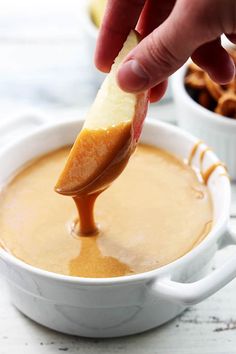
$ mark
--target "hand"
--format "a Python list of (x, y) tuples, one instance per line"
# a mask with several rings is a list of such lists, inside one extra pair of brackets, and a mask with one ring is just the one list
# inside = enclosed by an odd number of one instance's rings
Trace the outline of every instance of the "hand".
[(135, 49), (131, 51), (121, 66), (117, 77), (120, 87), (124, 90), (130, 92), (138, 92), (151, 87), (151, 100), (155, 101), (161, 98), (165, 91), (167, 78), (185, 63), (189, 56), (198, 65), (207, 72), (214, 81), (220, 84), (225, 84), (233, 79), (235, 69), (233, 61), (221, 45), (220, 36), (224, 33), (232, 42), (236, 43), (236, 0), (230, 0), (122, 0), (108, 0), (107, 6), (97, 44), (95, 59), (96, 66), (101, 70), (107, 72), (121, 48), (130, 30), (135, 28), (144, 38)]

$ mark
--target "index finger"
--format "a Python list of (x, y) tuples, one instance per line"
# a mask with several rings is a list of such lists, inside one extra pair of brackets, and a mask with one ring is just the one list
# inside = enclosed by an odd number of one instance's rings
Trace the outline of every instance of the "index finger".
[(106, 8), (102, 25), (100, 30), (96, 48), (95, 57), (95, 63), (98, 69), (105, 72), (109, 71), (112, 64), (114, 60), (118, 54), (124, 43), (131, 29), (135, 29), (137, 23), (141, 12), (145, 3), (145, 0), (108, 0)]

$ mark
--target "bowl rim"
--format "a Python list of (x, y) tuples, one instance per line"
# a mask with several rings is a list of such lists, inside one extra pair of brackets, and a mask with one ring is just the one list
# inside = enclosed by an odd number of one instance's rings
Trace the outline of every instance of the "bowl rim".
[[(110, 278), (92, 278), (78, 277), (51, 272), (28, 264), (9, 253), (0, 247), (0, 257), (4, 261), (22, 269), (27, 272), (45, 279), (49, 279), (53, 281), (61, 282), (69, 284), (75, 284), (87, 286), (96, 286), (100, 285), (105, 286), (111, 286), (132, 283), (138, 283), (155, 279), (164, 274), (169, 276), (177, 267), (186, 265), (194, 258), (201, 254), (208, 246), (217, 241), (219, 237), (223, 237), (223, 235), (226, 230), (228, 224), (231, 189), (229, 179), (224, 177), (224, 187), (227, 199), (225, 210), (226, 211), (220, 222), (213, 226), (211, 230), (202, 242), (184, 255), (170, 263), (159, 268), (149, 271), (135, 274)], [(0, 151), (0, 155), (5, 154), (12, 148), (34, 137), (38, 142), (39, 137), (49, 131), (52, 131), (58, 128), (63, 130), (65, 127), (76, 124), (82, 123), (84, 119), (73, 119), (65, 121), (55, 122), (43, 125), (35, 131), (31, 131), (23, 136), (18, 138), (13, 142), (8, 144), (5, 148)], [(197, 139), (191, 134), (176, 126), (167, 123), (148, 118), (144, 124), (154, 127), (165, 129), (179, 136), (180, 140), (185, 139), (190, 140), (194, 145), (198, 139)], [(212, 152), (212, 158), (217, 158), (216, 154)]]
[(214, 122), (219, 125), (223, 126), (234, 127), (236, 130), (236, 120), (226, 116), (223, 116), (208, 109), (202, 106), (193, 99), (188, 93), (185, 88), (184, 81), (184, 77), (186, 73), (188, 66), (191, 61), (192, 60), (188, 60), (177, 72), (173, 74), (172, 78), (173, 94), (175, 96), (181, 97), (189, 107), (196, 110), (199, 115), (210, 122)]

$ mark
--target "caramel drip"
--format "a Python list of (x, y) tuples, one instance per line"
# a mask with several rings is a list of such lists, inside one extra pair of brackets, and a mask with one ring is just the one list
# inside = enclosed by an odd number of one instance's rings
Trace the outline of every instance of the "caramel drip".
[(190, 153), (188, 161), (188, 165), (192, 166), (191, 165), (193, 160), (197, 152), (200, 145), (204, 143), (200, 140), (193, 146), (193, 147)]
[(201, 174), (205, 184), (207, 184), (209, 179), (214, 171), (215, 171), (217, 167), (221, 166), (221, 167), (225, 168), (224, 164), (222, 162), (218, 162), (214, 164), (208, 168), (205, 172), (201, 172)]
[(199, 160), (200, 160), (200, 169), (202, 172), (203, 168), (203, 164), (204, 158), (207, 152), (212, 150), (212, 149), (208, 147), (201, 152)]
[(93, 212), (96, 199), (100, 193), (99, 192), (97, 193), (73, 197), (73, 199), (76, 205), (78, 211), (79, 217), (79, 229), (77, 232), (75, 227), (75, 232), (81, 236), (86, 236), (93, 235), (97, 233), (97, 228), (94, 217), (94, 212)]
[[(227, 167), (221, 162), (218, 162), (209, 167), (204, 173), (203, 170), (203, 166), (204, 158), (206, 154), (208, 151), (212, 151), (212, 149), (208, 147), (205, 148), (205, 149), (201, 151), (199, 158), (199, 167), (201, 175), (205, 184), (207, 184), (208, 181), (210, 177), (217, 167), (221, 166), (222, 167), (227, 171)], [(188, 164), (191, 165), (194, 158), (197, 152), (200, 145), (203, 144), (204, 144), (200, 139), (193, 147), (188, 160)], [(219, 176), (225, 176), (229, 178), (229, 176), (226, 171), (226, 173), (223, 173)]]

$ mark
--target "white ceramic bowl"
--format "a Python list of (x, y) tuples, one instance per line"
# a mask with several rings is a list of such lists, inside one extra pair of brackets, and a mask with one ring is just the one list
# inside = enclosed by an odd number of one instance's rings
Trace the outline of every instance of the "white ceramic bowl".
[(174, 74), (172, 78), (172, 89), (174, 98), (177, 108), (177, 121), (179, 126), (185, 129), (207, 143), (211, 147), (212, 147), (219, 157), (227, 166), (232, 180), (236, 180), (236, 120), (221, 116), (203, 107), (192, 99), (187, 92), (184, 86), (184, 79), (188, 64), (186, 64)]
[[(173, 318), (185, 309), (188, 305), (198, 303), (218, 290), (225, 285), (236, 276), (236, 259), (235, 255), (219, 268), (207, 275), (207, 270), (212, 259), (218, 249), (234, 242), (233, 238), (225, 236), (228, 221), (230, 201), (230, 184), (228, 178), (222, 175), (224, 168), (219, 166), (209, 179), (208, 185), (214, 208), (213, 227), (208, 236), (198, 246), (181, 258), (161, 268), (144, 273), (135, 275), (100, 279), (73, 277), (61, 275), (38, 269), (23, 262), (1, 249), (0, 254), (0, 270), (8, 285), (12, 302), (15, 306), (27, 316), (39, 323), (55, 330), (70, 334), (91, 337), (112, 337), (126, 335), (141, 332), (160, 325)], [(9, 178), (13, 174), (27, 162), (43, 154), (73, 142), (83, 123), (82, 120), (53, 124), (43, 127), (9, 144), (0, 153), (0, 164), (1, 168), (0, 185), (4, 185)], [(188, 157), (192, 148), (196, 142), (196, 138), (177, 128), (167, 124), (149, 120), (145, 124), (142, 136), (142, 142), (151, 144), (162, 148), (184, 159)], [(213, 152), (207, 152), (205, 168), (217, 162), (217, 158)], [(198, 156), (194, 160), (194, 165), (198, 166)]]

